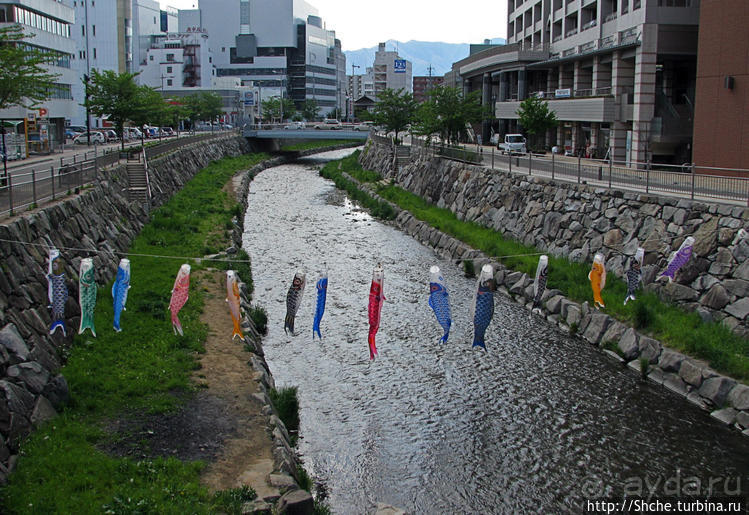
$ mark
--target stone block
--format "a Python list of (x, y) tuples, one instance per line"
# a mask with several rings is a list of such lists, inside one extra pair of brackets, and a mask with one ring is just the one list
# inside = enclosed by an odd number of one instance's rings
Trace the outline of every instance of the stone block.
[(736, 418), (738, 411), (732, 408), (725, 408), (710, 412), (710, 416), (723, 423), (727, 425), (732, 425), (736, 420)]
[(583, 337), (590, 342), (596, 345), (600, 344), (602, 337), (606, 330), (613, 321), (612, 318), (604, 313), (593, 313), (590, 318), (590, 320), (583, 332)]
[(733, 407), (740, 410), (749, 410), (749, 386), (738, 384), (731, 389), (727, 397), (728, 404)]
[(659, 367), (663, 370), (667, 372), (673, 372), (678, 373), (681, 365), (685, 358), (683, 354), (669, 350), (670, 349), (664, 349), (660, 357), (659, 362)]
[(737, 414), (736, 419), (736, 423), (740, 425), (743, 428), (749, 428), (749, 413), (748, 413), (744, 411), (739, 411)]
[(730, 302), (730, 298), (724, 286), (720, 283), (716, 283), (710, 288), (708, 292), (699, 299), (700, 304), (714, 310), (718, 310), (722, 309)]
[(36, 428), (40, 427), (45, 422), (54, 418), (57, 414), (50, 401), (41, 395), (37, 399), (34, 409), (32, 412), (30, 419), (31, 424)]
[(297, 489), (288, 492), (281, 496), (277, 504), (276, 509), (279, 514), (294, 515), (311, 515), (314, 513), (313, 498), (309, 492)]
[(713, 405), (719, 407), (724, 405), (729, 392), (736, 384), (735, 380), (721, 376), (706, 378), (699, 390), (699, 394)]
[(621, 338), (628, 328), (628, 327), (620, 322), (614, 320), (609, 326), (601, 338), (601, 343), (612, 342), (619, 342)]
[(749, 298), (744, 297), (740, 299), (724, 308), (726, 312), (740, 320), (744, 320), (749, 314)]
[(652, 364), (657, 364), (662, 350), (662, 345), (658, 341), (648, 337), (641, 336), (638, 342), (640, 357), (645, 358)]
[(43, 390), (49, 380), (49, 372), (38, 363), (34, 362), (27, 362), (11, 366), (7, 370), (7, 375), (26, 385), (27, 389), (34, 394), (40, 394)]
[(276, 488), (283, 493), (292, 490), (300, 488), (293, 477), (287, 474), (281, 474), (275, 473), (269, 475), (268, 481), (272, 487)]
[(58, 375), (48, 382), (42, 393), (51, 403), (54, 408), (58, 411), (61, 411), (68, 402), (69, 398), (69, 389), (66, 380), (62, 375)]
[(664, 378), (663, 385), (668, 389), (673, 392), (681, 396), (687, 396), (687, 385), (677, 374), (673, 373), (665, 373)]
[(557, 295), (546, 301), (546, 308), (551, 314), (555, 314), (560, 313), (562, 300), (565, 298), (560, 295)]
[(0, 344), (10, 353), (18, 357), (22, 361), (27, 361), (29, 356), (29, 350), (14, 324), (7, 324), (0, 332)]
[(624, 333), (618, 343), (618, 347), (622, 352), (622, 357), (627, 361), (631, 361), (638, 357), (639, 355), (638, 335), (634, 329), (629, 328)]

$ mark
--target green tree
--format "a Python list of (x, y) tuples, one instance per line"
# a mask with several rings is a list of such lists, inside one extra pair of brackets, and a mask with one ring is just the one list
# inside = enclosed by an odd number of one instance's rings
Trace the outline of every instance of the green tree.
[(218, 94), (210, 92), (202, 92), (186, 96), (182, 100), (186, 113), (185, 117), (190, 120), (191, 128), (194, 129), (195, 124), (198, 120), (213, 121), (223, 113), (223, 100)]
[(0, 110), (17, 105), (31, 108), (49, 98), (49, 92), (59, 75), (48, 72), (43, 65), (50, 63), (50, 58), (34, 48), (21, 42), (35, 36), (32, 34), (24, 34), (23, 30), (20, 25), (15, 24), (0, 28)]
[(84, 104), (90, 109), (91, 113), (97, 116), (105, 116), (114, 124), (114, 129), (121, 140), (123, 150), (124, 146), (123, 130), (126, 122), (139, 114), (138, 110), (142, 108), (143, 96), (147, 91), (137, 85), (134, 79), (137, 73), (126, 73), (119, 74), (111, 70), (99, 71), (94, 69), (87, 86), (88, 94), (88, 99)]
[(276, 120), (283, 121), (283, 119), (292, 118), (296, 110), (296, 108), (292, 100), (287, 98), (281, 98), (274, 96), (262, 102), (262, 110), (264, 118), (270, 118), (271, 121)]
[(522, 101), (517, 111), (518, 117), (518, 122), (525, 130), (529, 135), (534, 136), (538, 134), (542, 134), (547, 130), (556, 127), (558, 123), (555, 113), (549, 109), (548, 102), (538, 97), (532, 96)]
[(315, 99), (306, 99), (302, 106), (301, 113), (304, 119), (308, 121), (314, 121), (318, 118), (319, 107)]
[(134, 124), (142, 129), (144, 125), (156, 125), (160, 124), (166, 109), (166, 102), (158, 91), (148, 86), (143, 85), (137, 87), (137, 91), (130, 115), (128, 119)]
[(391, 89), (387, 89), (378, 94), (378, 101), (375, 106), (373, 115), (375, 123), (385, 128), (388, 132), (393, 131), (395, 134), (395, 141), (398, 142), (398, 133), (404, 130), (414, 120), (418, 104), (416, 102), (412, 94), (401, 89), (395, 91)]
[(437, 86), (429, 91), (429, 99), (419, 107), (415, 132), (428, 137), (437, 132), (444, 143), (455, 144), (465, 137), (468, 125), (482, 121), (490, 108), (481, 105), (479, 91), (474, 91), (465, 96), (458, 88), (442, 86)]

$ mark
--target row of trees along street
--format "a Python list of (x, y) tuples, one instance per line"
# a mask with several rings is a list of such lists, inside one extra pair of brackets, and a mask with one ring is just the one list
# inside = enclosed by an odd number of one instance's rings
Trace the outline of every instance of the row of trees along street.
[[(101, 71), (93, 70), (90, 77), (84, 77), (86, 96), (81, 105), (87, 106), (91, 114), (106, 118), (112, 123), (124, 149), (123, 131), (127, 123), (140, 127), (147, 125), (178, 127), (181, 121), (188, 120), (193, 127), (197, 120), (214, 120), (222, 114), (222, 98), (215, 93), (203, 92), (180, 98), (179, 102), (166, 100), (154, 88), (136, 84), (135, 77), (139, 74), (127, 73), (118, 74), (109, 70)], [(32, 109), (49, 99), (59, 75), (48, 71), (44, 65), (54, 64), (56, 57), (52, 54), (46, 54), (26, 42), (35, 35), (25, 33), (20, 25), (15, 24), (0, 28), (0, 110), (16, 106)], [(0, 119), (0, 127), (5, 130), (4, 123)], [(3, 156), (7, 155), (3, 148)]]
[[(462, 142), (468, 141), (468, 129), (471, 125), (493, 118), (491, 106), (482, 106), (480, 100), (480, 91), (474, 91), (464, 95), (459, 88), (443, 86), (438, 86), (428, 91), (428, 100), (418, 105), (411, 93), (388, 89), (379, 94), (372, 117), (374, 122), (382, 127), (388, 132), (394, 132), (395, 141), (398, 141), (398, 134), (409, 128), (413, 134), (426, 136), (428, 141), (437, 134), (443, 144), (452, 145)], [(549, 109), (548, 102), (536, 97), (531, 97), (521, 102), (518, 112), (518, 123), (529, 136), (541, 135), (548, 129), (555, 127), (558, 123), (554, 112)]]

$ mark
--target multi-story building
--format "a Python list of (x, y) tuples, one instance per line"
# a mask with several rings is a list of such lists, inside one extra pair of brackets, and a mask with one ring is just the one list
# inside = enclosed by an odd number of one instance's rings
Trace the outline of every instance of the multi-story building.
[(428, 91), (436, 86), (442, 85), (444, 81), (444, 77), (440, 76), (413, 76), (413, 90), (414, 98), (417, 102), (422, 103), (428, 99)]
[[(72, 125), (86, 126), (86, 108), (82, 105), (85, 94), (84, 78), (91, 75), (91, 71), (95, 69), (99, 71), (110, 70), (121, 73), (132, 70), (132, 4), (130, 0), (118, 0), (114, 2), (97, 2), (74, 0), (72, 4), (75, 11), (75, 24), (72, 31), (72, 36), (77, 45), (76, 58), (72, 63), (78, 79), (73, 86), (73, 97), (82, 101), (76, 103), (75, 111), (71, 117)], [(91, 115), (90, 124), (92, 128), (103, 126), (105, 120)]]
[(207, 30), (217, 77), (237, 77), (245, 84), (254, 83), (258, 88), (261, 99), (277, 96), (293, 99), (299, 109), (307, 98), (315, 100), (322, 115), (342, 106), (341, 98), (345, 98), (343, 84), (339, 84), (340, 69), (345, 70), (345, 63), (339, 64), (343, 52), (336, 52), (335, 32), (326, 29), (316, 9), (302, 0), (215, 0), (205, 7), (201, 4), (198, 10), (179, 11), (180, 32), (184, 32), (189, 26)]
[(132, 35), (132, 65), (128, 71), (135, 72), (140, 71), (141, 67), (146, 65), (147, 54), (153, 43), (154, 37), (163, 36), (169, 32), (178, 32), (178, 11), (172, 7), (165, 10), (161, 10), (159, 2), (155, 0), (124, 0), (125, 2), (132, 2), (131, 9), (132, 22), (130, 22)]
[(749, 38), (746, 33), (749, 22), (749, 4), (744, 0), (702, 0), (701, 5), (696, 88), (693, 161), (698, 167), (698, 172), (717, 173), (728, 173), (720, 170), (703, 170), (698, 166), (749, 169), (749, 122), (746, 117), (749, 112)]
[(141, 67), (140, 82), (161, 91), (165, 91), (193, 87), (210, 87), (215, 73), (215, 69), (212, 63), (212, 57), (208, 43), (208, 34), (202, 29), (192, 30), (188, 28), (188, 32), (182, 33), (170, 33), (164, 36), (156, 36), (146, 55), (146, 64)]
[(71, 117), (78, 102), (83, 102), (82, 98), (73, 98), (73, 87), (79, 80), (72, 63), (77, 54), (76, 44), (71, 34), (75, 18), (74, 8), (58, 0), (0, 0), (0, 27), (16, 24), (20, 25), (25, 33), (31, 35), (24, 43), (35, 48), (48, 55), (53, 60), (46, 67), (49, 71), (58, 75), (53, 87), (49, 92), (49, 98), (41, 104), (37, 110), (31, 110), (17, 105), (0, 111), (0, 118), (16, 123), (16, 131), (20, 134), (24, 133), (24, 120), (34, 120), (28, 124), (30, 141), (33, 147), (46, 148), (54, 147), (64, 140), (65, 120)]
[[(546, 99), (560, 121), (559, 127), (545, 135), (544, 144), (588, 150), (602, 157), (610, 151), (616, 160), (643, 163), (652, 160), (682, 163), (690, 159), (695, 78), (699, 0), (508, 0), (508, 46), (485, 49), (459, 62), (453, 67), (466, 90), (481, 90), (484, 104), (494, 104), (499, 134), (519, 131), (517, 110), (521, 101), (532, 94)], [(486, 139), (490, 127), (485, 125), (483, 132)]]
[(396, 51), (387, 51), (385, 43), (379, 43), (378, 49), (375, 55), (375, 60), (373, 65), (374, 81), (374, 95), (375, 99), (384, 89), (401, 90), (407, 92), (411, 92), (412, 84), (412, 62), (401, 58)]

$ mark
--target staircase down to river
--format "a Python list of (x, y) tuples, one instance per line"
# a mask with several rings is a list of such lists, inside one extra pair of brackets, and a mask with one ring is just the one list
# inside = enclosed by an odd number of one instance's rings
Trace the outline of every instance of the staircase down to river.
[(148, 202), (148, 191), (147, 170), (145, 164), (140, 161), (135, 162), (128, 162), (126, 166), (128, 181), (128, 197), (129, 201)]

